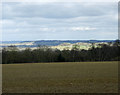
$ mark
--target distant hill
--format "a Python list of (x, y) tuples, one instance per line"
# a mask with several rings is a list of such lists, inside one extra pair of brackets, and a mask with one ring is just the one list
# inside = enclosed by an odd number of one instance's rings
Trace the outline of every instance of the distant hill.
[(0, 47), (6, 47), (12, 45), (16, 45), (18, 47), (37, 47), (38, 45), (53, 46), (57, 46), (63, 44), (64, 45), (66, 43), (72, 44), (79, 43), (94, 43), (109, 42), (113, 42), (116, 40), (40, 40), (36, 41), (2, 41), (2, 44), (0, 44)]
[(63, 43), (71, 43), (72, 44), (81, 42), (86, 43), (92, 43), (105, 42), (114, 42), (114, 40), (42, 40), (38, 41), (34, 41), (34, 44), (37, 45), (41, 45), (54, 46), (59, 45)]
[(0, 43), (7, 44), (11, 44), (23, 42), (21, 41), (0, 41)]

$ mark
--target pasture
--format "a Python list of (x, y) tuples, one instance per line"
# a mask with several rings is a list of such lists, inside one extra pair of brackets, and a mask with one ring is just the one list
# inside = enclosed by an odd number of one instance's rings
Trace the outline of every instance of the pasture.
[(116, 61), (112, 62), (74, 62), (54, 63), (35, 63), (15, 64), (4, 64), (2, 65), (3, 73), (3, 83), (2, 85), (3, 89), (3, 93), (117, 93), (118, 89), (118, 62)]

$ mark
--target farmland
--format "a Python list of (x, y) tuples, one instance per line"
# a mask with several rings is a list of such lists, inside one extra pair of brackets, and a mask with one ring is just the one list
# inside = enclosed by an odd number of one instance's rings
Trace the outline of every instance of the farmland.
[(117, 93), (118, 87), (118, 62), (116, 61), (112, 61), (110, 62), (77, 62), (51, 63), (36, 63), (16, 64), (3, 64), (3, 93)]
[[(83, 49), (87, 50), (91, 48), (91, 44), (94, 43), (95, 47), (98, 47), (99, 44), (108, 44), (108, 42), (114, 43), (113, 42), (115, 41), (113, 40), (92, 40), (94, 41), (90, 40), (63, 40), (65, 41), (59, 40), (41, 40), (39, 41), (4, 41), (0, 43), (0, 48), (2, 49), (4, 47), (8, 47), (12, 45), (13, 46), (18, 46), (16, 47), (20, 50), (24, 50), (27, 48), (25, 47), (32, 49), (32, 50), (36, 49), (40, 46), (46, 46), (54, 50), (55, 49), (62, 50), (66, 49), (67, 50), (71, 50), (74, 46), (78, 46), (76, 47), (81, 50), (82, 49)], [(9, 51), (9, 48), (8, 49)]]

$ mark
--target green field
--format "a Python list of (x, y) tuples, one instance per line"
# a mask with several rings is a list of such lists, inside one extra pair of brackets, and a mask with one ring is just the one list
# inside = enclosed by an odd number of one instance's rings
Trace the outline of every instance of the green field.
[(16, 64), (4, 64), (3, 67), (3, 93), (117, 93), (118, 89), (118, 62), (68, 62), (66, 63), (44, 63)]

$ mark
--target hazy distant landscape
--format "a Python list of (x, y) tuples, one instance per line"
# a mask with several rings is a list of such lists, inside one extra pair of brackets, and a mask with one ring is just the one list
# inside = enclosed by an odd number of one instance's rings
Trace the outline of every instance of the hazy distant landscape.
[(16, 46), (21, 50), (25, 49), (26, 48), (36, 49), (37, 47), (41, 46), (45, 46), (49, 47), (53, 49), (66, 50), (64, 49), (70, 50), (76, 45), (77, 45), (79, 49), (83, 49), (87, 50), (91, 48), (92, 43), (94, 43), (95, 47), (96, 47), (100, 44), (107, 44), (111, 43), (111, 45), (116, 41), (114, 40), (41, 40), (39, 41), (2, 41), (0, 45), (0, 48), (2, 48), (10, 46)]

